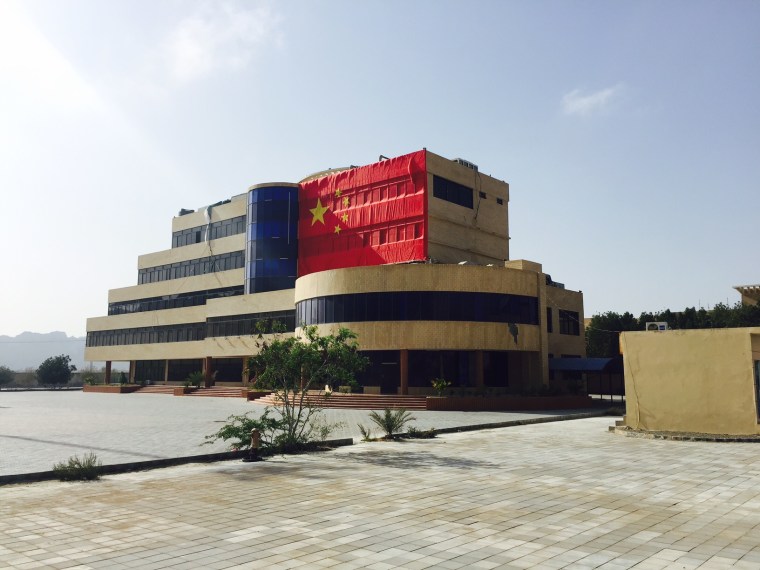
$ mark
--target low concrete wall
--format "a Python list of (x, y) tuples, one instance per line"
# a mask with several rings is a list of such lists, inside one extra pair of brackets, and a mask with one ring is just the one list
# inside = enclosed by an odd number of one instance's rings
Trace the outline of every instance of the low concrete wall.
[(754, 349), (756, 343), (760, 350), (760, 328), (682, 330), (658, 332), (626, 332), (621, 334), (621, 345), (623, 350), (626, 400), (626, 425), (634, 430), (744, 435), (760, 434), (754, 384), (753, 361), (760, 360), (760, 352)]
[(574, 409), (593, 408), (593, 400), (587, 396), (528, 396), (524, 397), (518, 396), (507, 396), (503, 397), (427, 397), (427, 410), (438, 411), (528, 411)]
[(248, 401), (255, 400), (259, 398), (264, 397), (272, 393), (270, 391), (244, 390), (245, 394)]
[(138, 385), (120, 385), (117, 384), (113, 385), (83, 385), (82, 392), (103, 393), (131, 393), (138, 390), (142, 387)]

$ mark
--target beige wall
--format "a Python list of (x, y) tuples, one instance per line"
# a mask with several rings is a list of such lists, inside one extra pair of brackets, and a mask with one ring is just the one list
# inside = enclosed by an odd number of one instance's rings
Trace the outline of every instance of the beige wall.
[[(215, 222), (243, 215), (247, 213), (247, 193), (231, 196), (231, 202), (213, 207), (211, 211), (210, 222)], [(182, 216), (175, 216), (172, 221), (172, 233), (178, 231), (194, 227), (202, 226), (207, 224), (205, 213), (207, 206), (201, 206), (196, 212)]]
[[(568, 355), (586, 357), (584, 308), (582, 292), (550, 286), (545, 287), (546, 295), (546, 306), (552, 307), (553, 332), (548, 334), (548, 352), (557, 357)], [(559, 309), (578, 312), (580, 335), (574, 335), (560, 334), (559, 319)], [(545, 308), (541, 319), (547, 318)]]
[[(290, 310), (294, 309), (294, 289), (289, 289), (255, 294), (230, 297), (210, 300), (206, 306), (206, 316), (210, 318), (215, 317), (233, 315), (242, 315), (267, 312)], [(205, 356), (220, 357), (247, 356), (258, 353), (257, 342), (257, 337), (253, 335), (243, 336), (211, 337), (205, 338), (204, 351)], [(291, 332), (282, 336), (292, 336)]]
[(508, 332), (505, 324), (498, 323), (429, 321), (385, 322), (363, 322), (341, 323), (319, 326), (320, 331), (329, 334), (336, 332), (342, 326), (349, 328), (358, 335), (358, 342), (362, 350), (462, 350), (539, 351), (539, 326), (520, 324), (517, 344)]
[[(463, 261), (485, 264), (490, 263), (500, 263), (509, 258), (508, 215), (509, 187), (507, 183), (466, 167), (428, 151), (426, 155), (428, 174), (428, 256), (441, 263), (457, 263)], [(474, 208), (470, 209), (433, 197), (433, 174), (474, 189)], [(500, 197), (504, 202), (501, 206), (495, 201)], [(487, 198), (481, 198), (478, 192), (485, 192)]]
[(122, 302), (153, 297), (236, 286), (242, 286), (244, 282), (244, 268), (237, 269), (177, 279), (113, 289), (109, 290), (108, 297), (108, 303)]
[[(542, 308), (545, 285), (544, 274), (536, 271), (511, 268), (468, 265), (414, 264), (402, 264), (334, 270), (311, 274), (296, 280), (295, 302), (310, 298), (336, 294), (393, 291), (471, 291), (516, 294), (537, 297)], [(539, 312), (540, 325), (519, 324), (516, 342), (503, 323), (427, 321), (409, 322), (339, 323), (319, 327), (326, 332), (331, 332), (342, 326), (347, 326), (359, 335), (359, 345), (366, 350), (493, 350), (530, 352), (536, 356), (520, 364), (523, 380), (534, 383), (548, 383), (546, 332), (540, 307)], [(540, 265), (527, 262), (525, 266), (540, 270)]]
[(245, 250), (246, 240), (246, 233), (240, 233), (235, 235), (200, 243), (170, 249), (143, 255), (138, 257), (138, 269), (154, 267), (189, 260), (197, 259), (210, 256)]
[[(546, 278), (540, 264), (524, 260), (508, 261), (509, 267), (489, 267), (472, 265), (406, 264), (341, 269), (311, 274), (296, 280), (295, 302), (310, 298), (336, 294), (393, 291), (473, 291), (516, 294), (537, 297), (539, 301), (539, 325), (520, 325), (517, 344), (502, 324), (493, 323), (431, 322), (388, 322), (343, 324), (359, 334), (360, 345), (366, 350), (397, 349), (506, 350), (535, 352), (537, 356), (531, 368), (532, 381), (548, 383), (548, 353), (585, 356), (585, 340), (583, 322), (579, 325), (580, 335), (559, 335), (558, 308), (579, 312), (579, 317), (583, 315), (583, 293), (544, 285)], [(547, 333), (545, 318), (547, 304), (553, 308), (554, 333)], [(341, 324), (323, 326), (326, 331), (336, 330)]]
[(753, 352), (760, 355), (760, 328), (737, 328), (670, 331), (664, 332), (625, 332), (620, 336), (623, 350), (626, 400), (626, 425), (635, 429), (659, 431), (679, 431), (718, 434), (760, 434), (756, 411), (753, 368)]
[(205, 308), (207, 318), (232, 315), (241, 315), (266, 312), (289, 310), (294, 309), (294, 288), (285, 290), (273, 291), (254, 294), (228, 297), (209, 300)]
[(160, 326), (204, 322), (206, 318), (205, 307), (201, 305), (199, 306), (161, 310), (97, 317), (87, 318), (87, 331), (89, 332), (144, 327)]
[(191, 341), (185, 342), (162, 343), (99, 347), (85, 347), (85, 361), (120, 361), (143, 360), (186, 359), (203, 358), (205, 349), (205, 341)]
[(402, 291), (471, 291), (518, 294), (535, 296), (537, 279), (535, 273), (502, 267), (490, 267), (470, 265), (416, 264), (398, 264), (377, 266), (349, 268), (319, 272), (299, 278), (296, 282), (295, 301), (326, 295), (363, 292)]

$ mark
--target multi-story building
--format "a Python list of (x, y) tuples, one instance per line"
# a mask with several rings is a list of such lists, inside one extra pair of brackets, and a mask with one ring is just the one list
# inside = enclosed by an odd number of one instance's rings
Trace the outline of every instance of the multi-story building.
[(509, 184), (480, 172), (477, 166), (461, 159), (449, 160), (424, 150), (369, 165), (321, 172), (296, 183), (277, 182), (253, 185), (248, 192), (194, 211), (182, 209), (172, 222), (172, 248), (138, 257), (138, 285), (109, 290), (108, 316), (88, 318), (85, 358), (90, 361), (128, 361), (133, 381), (176, 382), (201, 369), (218, 383), (246, 382), (245, 359), (255, 352), (255, 328), (277, 320), (296, 335), (303, 325), (317, 325), (325, 334), (344, 325), (358, 334), (359, 344), (372, 363), (359, 382), (369, 391), (412, 393), (429, 391), (432, 378), (445, 378), (457, 386), (493, 386), (517, 392), (529, 386), (538, 387), (549, 382), (549, 358), (585, 356), (582, 292), (570, 291), (543, 272), (540, 263), (509, 259)]
[(744, 305), (756, 305), (760, 304), (760, 284), (756, 284), (754, 285), (748, 285), (736, 286), (733, 288), (741, 294), (741, 303)]

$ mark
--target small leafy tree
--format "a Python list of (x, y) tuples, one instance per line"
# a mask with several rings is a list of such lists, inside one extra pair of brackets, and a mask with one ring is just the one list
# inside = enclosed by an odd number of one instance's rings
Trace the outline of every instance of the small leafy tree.
[(386, 439), (393, 439), (395, 434), (400, 432), (408, 422), (416, 420), (409, 412), (403, 409), (392, 410), (386, 407), (382, 415), (375, 411), (371, 411), (369, 415), (370, 419), (380, 428), (386, 433)]
[(64, 385), (70, 382), (72, 372), (76, 371), (76, 367), (70, 364), (71, 358), (67, 355), (60, 355), (55, 357), (51, 357), (42, 362), (36, 371), (36, 375), (38, 382), (42, 385)]
[(446, 380), (442, 378), (436, 378), (431, 381), (431, 384), (438, 396), (443, 396), (443, 395), (447, 388), (451, 386), (451, 382)]
[(0, 386), (9, 384), (14, 381), (15, 375), (13, 371), (9, 368), (5, 366), (0, 366)]
[(274, 392), (279, 404), (276, 409), (282, 420), (282, 433), (277, 442), (284, 451), (298, 449), (313, 439), (316, 431), (325, 432), (318, 419), (321, 409), (307, 398), (309, 390), (321, 390), (324, 385), (355, 385), (354, 375), (368, 365), (368, 359), (359, 354), (356, 334), (343, 327), (335, 334), (321, 336), (316, 326), (304, 326), (300, 337), (284, 337), (281, 332), (265, 336), (265, 329), (259, 329), (257, 343), (258, 353), (248, 360), (248, 369), (254, 376), (254, 387)]
[(261, 433), (261, 442), (263, 449), (277, 447), (277, 438), (283, 430), (283, 423), (281, 419), (270, 417), (271, 408), (267, 408), (259, 418), (251, 417), (250, 412), (242, 415), (232, 415), (227, 418), (227, 424), (214, 434), (205, 437), (204, 444), (211, 444), (220, 439), (226, 441), (231, 440), (230, 448), (234, 450), (242, 450), (250, 447), (251, 439), (251, 432), (255, 429)]

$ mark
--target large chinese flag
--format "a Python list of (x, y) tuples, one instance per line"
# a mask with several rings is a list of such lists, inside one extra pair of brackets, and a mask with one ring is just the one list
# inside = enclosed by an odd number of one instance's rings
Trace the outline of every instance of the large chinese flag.
[(329, 269), (406, 262), (427, 259), (426, 151), (422, 151), (343, 171), (305, 182), (300, 185), (298, 277)]

